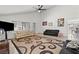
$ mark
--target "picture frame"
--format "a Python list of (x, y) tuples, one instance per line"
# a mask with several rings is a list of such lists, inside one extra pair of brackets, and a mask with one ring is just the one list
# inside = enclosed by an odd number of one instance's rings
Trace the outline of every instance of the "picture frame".
[(53, 22), (49, 22), (48, 25), (49, 26), (53, 26)]
[(58, 21), (58, 26), (60, 27), (64, 27), (64, 18), (59, 18)]
[(42, 26), (47, 26), (47, 21), (43, 21), (42, 24)]

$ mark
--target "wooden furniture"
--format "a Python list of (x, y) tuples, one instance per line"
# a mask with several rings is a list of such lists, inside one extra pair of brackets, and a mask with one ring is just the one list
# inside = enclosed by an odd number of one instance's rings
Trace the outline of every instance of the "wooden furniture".
[(0, 54), (8, 54), (9, 52), (9, 44), (7, 40), (3, 40), (1, 41), (0, 42)]

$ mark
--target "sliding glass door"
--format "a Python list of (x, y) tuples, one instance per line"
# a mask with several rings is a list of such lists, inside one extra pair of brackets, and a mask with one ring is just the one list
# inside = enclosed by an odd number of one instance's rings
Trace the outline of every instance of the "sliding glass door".
[(30, 29), (30, 22), (22, 22), (22, 30), (27, 31), (31, 30)]
[(14, 25), (14, 30), (17, 31), (29, 31), (36, 32), (36, 23), (34, 22), (23, 22), (17, 21), (13, 21)]

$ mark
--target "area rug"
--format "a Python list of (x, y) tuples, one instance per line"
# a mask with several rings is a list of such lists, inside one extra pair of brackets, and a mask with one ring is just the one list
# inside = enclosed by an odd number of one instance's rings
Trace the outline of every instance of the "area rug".
[(17, 48), (18, 51), (19, 49), (18, 53), (19, 52), (23, 54), (59, 54), (61, 50), (63, 45), (63, 41), (61, 40), (59, 40), (52, 38), (45, 37), (37, 35), (32, 35), (34, 36), (25, 37), (21, 38), (17, 40), (17, 39), (12, 40), (12, 41)]

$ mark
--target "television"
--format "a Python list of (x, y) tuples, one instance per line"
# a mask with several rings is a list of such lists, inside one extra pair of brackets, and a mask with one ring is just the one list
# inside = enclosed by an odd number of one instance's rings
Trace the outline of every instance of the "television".
[(1, 21), (0, 22), (0, 28), (4, 29), (6, 31), (10, 31), (14, 30), (14, 24), (12, 23)]

